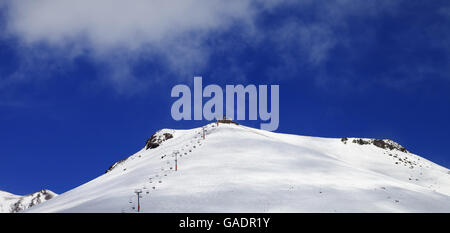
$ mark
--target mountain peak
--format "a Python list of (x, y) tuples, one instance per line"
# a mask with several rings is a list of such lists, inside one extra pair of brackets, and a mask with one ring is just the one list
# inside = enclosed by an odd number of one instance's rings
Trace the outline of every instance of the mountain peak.
[(40, 191), (21, 196), (0, 190), (0, 213), (14, 213), (22, 211), (49, 200), (58, 195), (57, 194), (47, 189), (42, 189)]
[[(233, 124), (219, 124), (213, 123), (202, 127), (184, 130), (161, 130), (152, 135), (142, 149), (115, 165), (109, 172), (83, 185), (61, 195), (56, 199), (31, 208), (25, 212), (137, 212), (137, 201), (136, 190), (140, 193), (140, 211), (145, 212), (362, 212), (438, 212), (450, 210), (450, 181), (449, 170), (410, 152), (398, 143), (388, 139), (343, 138), (344, 139), (314, 137), (276, 133)], [(149, 142), (158, 145), (148, 146)]]

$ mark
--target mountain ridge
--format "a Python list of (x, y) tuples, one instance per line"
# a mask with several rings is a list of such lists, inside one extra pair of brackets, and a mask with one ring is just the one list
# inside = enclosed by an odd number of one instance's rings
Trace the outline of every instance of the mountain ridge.
[[(322, 138), (269, 132), (239, 125), (223, 124), (217, 125), (213, 123), (204, 127), (185, 130), (160, 130), (156, 134), (173, 133), (170, 138), (156, 136), (151, 138), (165, 138), (158, 141), (158, 146), (146, 147), (117, 164), (107, 173), (59, 196), (50, 201), (29, 209), (24, 212), (137, 212), (136, 189), (142, 192), (141, 211), (146, 212), (450, 212), (450, 174), (448, 169), (407, 151), (404, 147), (390, 140), (347, 138)], [(174, 171), (176, 158), (178, 170)]]
[(39, 204), (49, 200), (58, 195), (51, 191), (46, 189), (42, 189), (42, 190), (32, 193), (21, 196), (22, 195), (17, 195), (4, 191), (0, 190), (0, 213), (16, 213), (32, 207)]

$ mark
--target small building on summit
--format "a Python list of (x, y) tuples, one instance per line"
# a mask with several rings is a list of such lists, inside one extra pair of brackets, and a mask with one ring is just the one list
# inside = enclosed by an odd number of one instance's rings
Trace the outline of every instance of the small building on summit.
[(217, 121), (217, 126), (219, 123), (232, 124), (239, 125), (239, 124), (233, 121), (232, 118), (227, 118), (224, 114), (223, 119)]

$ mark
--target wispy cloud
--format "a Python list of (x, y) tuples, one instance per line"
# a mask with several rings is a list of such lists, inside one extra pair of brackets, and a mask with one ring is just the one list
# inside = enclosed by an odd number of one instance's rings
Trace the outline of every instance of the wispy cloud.
[[(240, 33), (230, 37), (251, 48), (264, 48), (271, 45), (277, 62), (264, 67), (269, 74), (297, 74), (305, 67), (311, 70), (316, 70), (317, 83), (325, 83), (332, 79), (326, 70), (326, 65), (336, 48), (344, 49), (346, 58), (357, 60), (359, 51), (353, 48), (355, 43), (371, 45), (366, 41), (373, 41), (377, 34), (376, 29), (365, 28), (363, 32), (356, 34), (352, 30), (354, 24), (396, 14), (402, 2), (389, 0), (373, 1), (342, 0), (332, 1), (308, 0), (297, 1), (285, 0), (239, 0), (231, 1), (211, 0), (207, 1), (195, 0), (168, 1), (164, 0), (80, 0), (76, 1), (66, 0), (16, 0), (18, 1), (3, 1), (5, 32), (2, 37), (13, 38), (17, 41), (17, 49), (23, 61), (16, 72), (1, 81), (0, 86), (29, 79), (25, 73), (32, 73), (37, 66), (38, 70), (48, 69), (48, 75), (58, 71), (58, 66), (70, 69), (72, 61), (80, 56), (88, 56), (99, 68), (101, 82), (106, 82), (120, 93), (137, 91), (166, 76), (189, 78), (210, 64), (212, 54), (222, 53), (230, 56), (226, 58), (224, 67), (217, 67), (218, 70), (228, 70), (241, 80), (245, 78), (245, 64), (233, 61), (233, 52), (238, 53), (239, 46), (231, 41), (219, 44), (210, 42), (218, 39), (224, 33)], [(142, 77), (135, 72), (136, 66), (146, 62), (164, 66), (164, 72), (154, 72), (151, 77)], [(277, 14), (277, 23), (273, 25), (264, 21)], [(448, 15), (447, 7), (438, 11), (443, 15)], [(352, 76), (351, 71), (347, 69), (344, 73)], [(443, 42), (439, 42), (437, 46), (443, 46)]]
[[(170, 70), (174, 72), (185, 73), (201, 66), (208, 60), (209, 48), (203, 42), (209, 35), (225, 30), (233, 24), (251, 24), (256, 14), (254, 1), (223, 1), (215, 0), (207, 1), (191, 0), (175, 1), (155, 0), (151, 1), (137, 0), (126, 1), (114, 0), (81, 0), (77, 1), (65, 0), (56, 1), (48, 0), (39, 1), (23, 0), (7, 2), (6, 23), (7, 36), (17, 38), (20, 42), (20, 46), (26, 48), (21, 51), (26, 52), (35, 47), (43, 46), (50, 50), (55, 51), (70, 59), (78, 55), (87, 53), (96, 60), (108, 67), (113, 86), (120, 90), (121, 85), (133, 80), (131, 69), (135, 58), (149, 55), (160, 56), (161, 63), (167, 65)], [(110, 56), (120, 56), (115, 58)]]

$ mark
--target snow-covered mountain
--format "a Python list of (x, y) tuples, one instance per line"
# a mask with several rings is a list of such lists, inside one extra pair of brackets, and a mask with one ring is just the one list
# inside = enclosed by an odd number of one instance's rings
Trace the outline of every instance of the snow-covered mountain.
[[(140, 212), (450, 212), (450, 170), (409, 152), (402, 146), (390, 140), (350, 138), (322, 138), (275, 133), (232, 124), (217, 124), (213, 123), (201, 128), (186, 130), (173, 130), (165, 129), (158, 132), (149, 139), (145, 147), (133, 155), (111, 166), (105, 174), (89, 182), (30, 209), (24, 212), (137, 212), (137, 195), (134, 191), (141, 191)], [(177, 161), (177, 171), (175, 171), (175, 157)], [(203, 130), (207, 131), (203, 140)]]
[(40, 191), (30, 194), (22, 196), (13, 194), (0, 190), (0, 213), (15, 213), (27, 209), (31, 207), (49, 200), (58, 195), (53, 192), (45, 189)]

